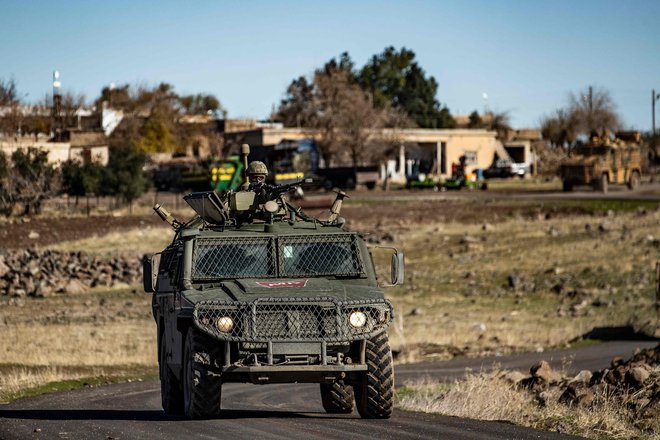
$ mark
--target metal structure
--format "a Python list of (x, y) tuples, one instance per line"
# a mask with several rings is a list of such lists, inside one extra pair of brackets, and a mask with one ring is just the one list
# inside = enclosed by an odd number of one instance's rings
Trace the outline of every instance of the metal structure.
[(53, 72), (53, 95), (52, 120), (52, 126), (53, 136), (55, 141), (61, 141), (65, 127), (64, 118), (62, 112), (62, 96), (60, 91), (61, 87), (60, 74), (57, 70)]

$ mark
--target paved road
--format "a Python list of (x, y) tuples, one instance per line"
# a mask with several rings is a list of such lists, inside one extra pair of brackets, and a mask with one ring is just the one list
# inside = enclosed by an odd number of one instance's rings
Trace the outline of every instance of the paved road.
[[(384, 421), (362, 420), (355, 414), (348, 416), (327, 415), (323, 412), (317, 385), (275, 385), (263, 386), (228, 384), (223, 387), (223, 415), (219, 419), (204, 421), (172, 420), (165, 417), (160, 408), (159, 384), (156, 380), (71, 391), (25, 399), (0, 407), (0, 439), (163, 439), (249, 439), (256, 438), (279, 439), (301, 438), (308, 439), (532, 439), (569, 439), (574, 437), (524, 428), (501, 422), (486, 422), (427, 414), (396, 411), (391, 419)], [(536, 360), (545, 359), (559, 367), (567, 359), (573, 359), (570, 370), (604, 368), (615, 355), (628, 356), (638, 347), (654, 346), (656, 342), (612, 342), (580, 349), (480, 359), (460, 359), (444, 362), (403, 365), (396, 368), (397, 381), (401, 383), (426, 377), (448, 380), (462, 376), (467, 368), (474, 370), (490, 368), (495, 362), (506, 368), (528, 369)]]

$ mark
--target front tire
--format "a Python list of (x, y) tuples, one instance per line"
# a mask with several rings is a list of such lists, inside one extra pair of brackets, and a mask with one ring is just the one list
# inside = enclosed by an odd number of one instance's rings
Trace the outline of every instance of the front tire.
[(222, 381), (220, 372), (223, 351), (219, 342), (207, 336), (191, 326), (187, 333), (184, 349), (183, 372), (183, 394), (184, 412), (187, 417), (193, 419), (202, 419), (215, 417), (219, 415), (220, 411)]
[(161, 401), (164, 412), (168, 415), (179, 415), (183, 414), (183, 393), (181, 384), (167, 364), (167, 353), (165, 345), (163, 341), (163, 335), (161, 335), (159, 346), (159, 371), (161, 387)]
[(605, 173), (603, 173), (600, 178), (599, 182), (598, 183), (598, 187), (599, 191), (603, 193), (607, 193), (608, 191), (609, 182), (608, 179), (608, 175)]
[(362, 418), (375, 419), (385, 419), (390, 417), (392, 413), (394, 394), (394, 381), (393, 360), (387, 332), (383, 332), (366, 341), (366, 351), (365, 356), (367, 367), (367, 371), (359, 382), (354, 387), (357, 410)]
[(630, 177), (628, 184), (629, 189), (632, 190), (636, 189), (640, 184), (640, 176), (639, 172), (635, 171), (633, 171)]
[(341, 382), (335, 382), (330, 384), (320, 383), (321, 398), (323, 407), (328, 414), (348, 414), (352, 412), (355, 400), (352, 387)]

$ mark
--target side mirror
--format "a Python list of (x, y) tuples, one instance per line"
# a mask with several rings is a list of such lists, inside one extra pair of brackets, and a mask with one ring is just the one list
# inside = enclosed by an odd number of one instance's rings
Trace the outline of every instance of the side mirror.
[(149, 293), (153, 293), (155, 290), (157, 278), (160, 259), (160, 254), (155, 254), (153, 255), (145, 255), (143, 258), (143, 287), (145, 292)]
[(392, 256), (391, 265), (391, 285), (398, 285), (403, 284), (405, 278), (404, 273), (404, 256), (403, 252), (395, 251)]

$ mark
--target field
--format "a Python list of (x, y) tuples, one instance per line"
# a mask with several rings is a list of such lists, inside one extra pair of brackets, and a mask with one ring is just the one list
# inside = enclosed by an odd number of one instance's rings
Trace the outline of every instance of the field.
[[(352, 230), (366, 231), (369, 242), (397, 246), (406, 252), (406, 284), (386, 290), (396, 309), (395, 323), (389, 334), (398, 363), (530, 350), (536, 351), (576, 343), (597, 328), (630, 326), (636, 331), (660, 337), (660, 326), (654, 294), (655, 265), (660, 253), (660, 210), (657, 202), (590, 200), (581, 201), (517, 199), (479, 197), (437, 197), (418, 200), (416, 194), (406, 197), (351, 198), (343, 211)], [(136, 285), (115, 285), (71, 295), (58, 294), (41, 298), (1, 297), (0, 304), (0, 400), (5, 401), (42, 391), (119, 380), (157, 377), (155, 330), (150, 308), (151, 298)], [(103, 258), (119, 255), (135, 257), (160, 250), (171, 240), (172, 231), (144, 208), (132, 216), (60, 219), (36, 218), (29, 222), (5, 221), (3, 229), (8, 249), (21, 248), (30, 232), (39, 231), (43, 239), (39, 246), (62, 250), (82, 250)], [(384, 280), (389, 267), (386, 252), (373, 251)], [(76, 223), (75, 233), (69, 232), (71, 223)], [(407, 393), (418, 385), (409, 384)]]

